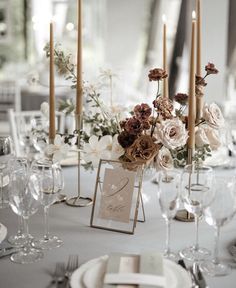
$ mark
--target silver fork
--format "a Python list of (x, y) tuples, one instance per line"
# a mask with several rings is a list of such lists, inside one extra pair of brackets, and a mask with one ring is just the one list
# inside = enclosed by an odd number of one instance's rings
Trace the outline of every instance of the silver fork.
[(66, 268), (65, 277), (68, 279), (67, 284), (68, 282), (67, 287), (69, 284), (72, 273), (79, 267), (79, 262), (78, 255), (69, 255), (68, 263), (67, 264)]
[(52, 278), (52, 283), (55, 283), (59, 288), (59, 284), (63, 282), (65, 277), (65, 264), (62, 262), (57, 262), (56, 265), (56, 267), (52, 277), (53, 279)]

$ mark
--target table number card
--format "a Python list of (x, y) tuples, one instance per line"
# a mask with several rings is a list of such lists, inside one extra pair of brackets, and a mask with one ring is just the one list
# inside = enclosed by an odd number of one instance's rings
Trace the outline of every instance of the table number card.
[(127, 223), (129, 222), (131, 209), (135, 178), (135, 172), (131, 171), (127, 171), (123, 169), (118, 168), (112, 169), (106, 168), (102, 190), (102, 194), (101, 198), (99, 216), (104, 219), (118, 221), (122, 222)]
[(138, 209), (141, 196), (142, 175), (142, 171), (141, 167), (131, 170), (126, 168), (122, 162), (110, 160), (100, 160), (95, 188), (94, 199), (90, 223), (91, 227), (131, 234), (133, 234), (136, 225), (138, 213)]

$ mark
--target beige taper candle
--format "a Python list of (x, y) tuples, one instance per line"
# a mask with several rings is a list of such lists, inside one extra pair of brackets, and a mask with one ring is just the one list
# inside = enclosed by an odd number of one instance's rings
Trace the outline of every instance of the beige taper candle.
[(188, 105), (189, 103), (188, 112), (188, 129), (189, 133), (188, 144), (188, 148), (194, 151), (195, 145), (195, 123), (196, 113), (196, 109), (195, 82), (196, 67), (195, 62), (195, 39), (196, 29), (195, 12), (193, 12), (192, 28), (191, 45), (190, 66), (189, 90), (189, 100)]
[(49, 82), (50, 87), (49, 102), (49, 126), (49, 141), (50, 143), (54, 143), (55, 135), (56, 134), (55, 129), (55, 96), (54, 77), (54, 51), (53, 28), (53, 24), (51, 21), (50, 26), (50, 65)]
[[(167, 53), (167, 47), (166, 40), (167, 42), (166, 35), (167, 28), (166, 21), (166, 15), (164, 15), (162, 16), (163, 26), (163, 69), (168, 73)], [(169, 98), (169, 92), (168, 81), (168, 77), (163, 79), (163, 97), (165, 98)]]
[(77, 81), (76, 100), (76, 113), (77, 115), (81, 115), (82, 114), (83, 104), (83, 89), (82, 70), (82, 0), (78, 0), (78, 30), (77, 49)]
[[(196, 75), (201, 77), (202, 76), (201, 69), (201, 59), (202, 33), (202, 26), (201, 7), (201, 0), (196, 0), (197, 21), (197, 52)], [(196, 100), (196, 113), (197, 123), (199, 122), (202, 117), (203, 105), (204, 104), (203, 97), (197, 97)]]

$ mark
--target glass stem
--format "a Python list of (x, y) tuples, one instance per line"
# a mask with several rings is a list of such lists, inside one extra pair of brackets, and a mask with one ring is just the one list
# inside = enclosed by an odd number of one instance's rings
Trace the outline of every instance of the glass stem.
[(3, 177), (2, 170), (0, 170), (0, 175), (1, 183), (0, 187), (1, 193), (1, 203), (3, 206), (3, 200), (4, 202), (3, 197)]
[(24, 217), (23, 219), (24, 227), (24, 232), (27, 238), (26, 238), (27, 240), (25, 246), (23, 248), (24, 252), (27, 253), (28, 253), (31, 248), (30, 244), (29, 229), (29, 219), (28, 217)]
[(23, 217), (22, 216), (18, 216), (18, 228), (17, 235), (21, 236), (22, 235), (24, 231), (23, 224)]
[(198, 234), (199, 228), (199, 218), (196, 214), (195, 217), (195, 227), (196, 231), (195, 240), (195, 244), (194, 249), (197, 251), (199, 248), (199, 241), (198, 236), (199, 232)]
[(169, 255), (170, 253), (170, 225), (171, 223), (169, 219), (167, 219), (166, 222), (166, 254)]
[(220, 232), (220, 228), (218, 225), (215, 229), (215, 241), (214, 256), (213, 263), (217, 265), (218, 263), (219, 265), (219, 240)]
[(49, 215), (49, 206), (45, 206), (44, 209), (44, 225), (45, 227), (44, 240), (48, 240), (49, 238), (49, 219), (48, 221)]

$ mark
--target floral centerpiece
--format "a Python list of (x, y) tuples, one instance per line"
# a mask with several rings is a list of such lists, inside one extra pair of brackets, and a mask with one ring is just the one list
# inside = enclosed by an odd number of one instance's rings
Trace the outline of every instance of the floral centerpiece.
[[(87, 107), (83, 114), (84, 128), (81, 135), (82, 141), (81, 154), (83, 162), (83, 166), (88, 169), (97, 168), (100, 158), (116, 160), (118, 159), (126, 163), (131, 163), (137, 165), (147, 165), (154, 160), (157, 165), (163, 169), (169, 169), (174, 166), (177, 167), (185, 165), (187, 160), (188, 118), (185, 114), (188, 102), (188, 95), (181, 93), (176, 94), (172, 100), (161, 95), (160, 90), (160, 82), (168, 76), (164, 69), (157, 68), (150, 70), (148, 77), (150, 82), (157, 82), (157, 91), (151, 107), (145, 103), (137, 104), (129, 114), (129, 116), (122, 119), (122, 109), (112, 106), (112, 98), (110, 106), (105, 105), (101, 98), (101, 93), (100, 89), (103, 85), (92, 85), (84, 82), (84, 93), (86, 97)], [(224, 119), (218, 106), (214, 103), (210, 104), (206, 104), (203, 109), (203, 118), (196, 124), (195, 133), (196, 138), (195, 153), (193, 159), (195, 161), (204, 161), (209, 155), (221, 145), (219, 132), (218, 129), (224, 125)], [(75, 88), (76, 82), (75, 67), (71, 62), (70, 55), (66, 55), (61, 49), (60, 46), (56, 46), (54, 54), (56, 59), (55, 63), (59, 72), (65, 76), (65, 79), (72, 81), (71, 88)], [(218, 72), (213, 63), (208, 63), (205, 67), (206, 75), (203, 77), (196, 76), (196, 97), (203, 97), (203, 89), (207, 85), (205, 78), (212, 74), (217, 74)], [(73, 100), (59, 101), (59, 110), (68, 113), (74, 113), (74, 105)], [(112, 97), (112, 84), (113, 75), (110, 70), (107, 72), (103, 71), (101, 78), (109, 80)], [(49, 52), (47, 45), (45, 49), (47, 57)], [(72, 134), (68, 137), (74, 139)], [(75, 135), (79, 131), (74, 131)]]

